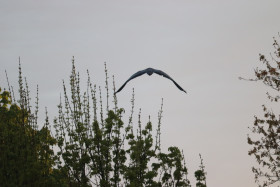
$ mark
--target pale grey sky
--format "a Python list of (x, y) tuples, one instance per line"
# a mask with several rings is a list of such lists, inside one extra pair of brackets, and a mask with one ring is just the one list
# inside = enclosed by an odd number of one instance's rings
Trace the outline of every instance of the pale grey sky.
[(251, 167), (256, 161), (248, 156), (249, 147), (247, 143), (248, 126), (252, 125), (255, 115), (262, 116), (261, 105), (267, 102), (265, 93), (270, 89), (261, 84), (237, 80), (239, 76), (254, 77), (253, 69), (260, 65), (258, 53), (268, 54), (273, 51), (272, 39), (280, 30), (279, 14), (280, 0), (231, 1), (217, 0), (212, 1), (192, 0), (144, 0), (138, 1), (120, 0), (116, 1), (76, 0), (51, 0), (47, 1), (29, 0), (0, 0), (0, 87), (6, 87), (4, 69), (8, 71), (11, 84), (17, 85), (18, 67), (18, 57), (21, 56), (23, 72), (29, 82), (32, 92), (35, 93), (36, 84), (39, 84), (40, 105), (41, 113), (47, 106), (51, 117), (56, 114), (59, 95), (62, 90), (62, 79), (68, 79), (70, 72), (72, 55), (76, 60), (76, 65), (85, 81), (88, 68), (95, 84), (104, 85), (104, 64), (106, 60), (110, 75), (115, 75), (117, 88), (136, 71), (149, 67), (161, 69), (175, 79), (188, 93), (187, 95), (177, 89), (172, 82), (156, 75), (149, 77), (145, 75), (128, 83), (126, 87), (118, 94), (119, 106), (129, 111), (131, 94), (134, 86), (136, 97), (136, 113), (141, 107), (143, 121), (146, 122), (151, 114), (152, 121), (156, 122), (161, 100), (164, 97), (162, 136), (162, 145), (165, 150), (170, 146), (178, 146), (184, 150), (190, 177), (193, 182), (193, 172), (198, 168), (199, 162), (198, 154), (201, 153), (205, 162), (207, 173), (207, 185), (217, 187), (255, 186)]

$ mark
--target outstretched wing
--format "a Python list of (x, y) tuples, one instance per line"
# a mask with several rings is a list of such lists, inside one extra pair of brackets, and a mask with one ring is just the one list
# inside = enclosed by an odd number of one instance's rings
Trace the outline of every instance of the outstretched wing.
[(145, 70), (139, 71), (134, 74), (120, 87), (115, 93), (115, 94), (121, 91), (129, 81), (133, 79), (146, 73), (146, 68)]
[(164, 72), (160, 70), (152, 69), (154, 70), (154, 74), (155, 73), (169, 79), (177, 86), (177, 88), (186, 93), (187, 93), (183, 88), (172, 79), (169, 75)]

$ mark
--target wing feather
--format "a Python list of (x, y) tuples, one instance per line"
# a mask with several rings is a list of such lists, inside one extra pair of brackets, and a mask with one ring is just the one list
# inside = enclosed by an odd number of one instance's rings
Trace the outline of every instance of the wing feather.
[(155, 71), (153, 72), (164, 77), (171, 80), (177, 87), (178, 89), (186, 93), (188, 93), (177, 83), (175, 83), (177, 82), (173, 80), (169, 75), (162, 71), (161, 70), (153, 69)]
[(146, 69), (144, 70), (139, 71), (134, 74), (120, 87), (115, 93), (115, 94), (121, 91), (129, 81), (146, 73)]

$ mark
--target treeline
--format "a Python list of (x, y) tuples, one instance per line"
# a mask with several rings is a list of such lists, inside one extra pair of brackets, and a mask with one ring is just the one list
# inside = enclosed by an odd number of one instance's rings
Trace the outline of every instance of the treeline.
[[(102, 96), (102, 89), (91, 83), (89, 72), (86, 91), (81, 91), (79, 73), (75, 70), (74, 58), (70, 78), (70, 88), (63, 81), (63, 95), (60, 100), (57, 116), (50, 125), (47, 110), (44, 124), (38, 124), (38, 87), (35, 102), (35, 106), (31, 107), (31, 100), (28, 85), (22, 76), (21, 66), (19, 64), (19, 100), (15, 99), (13, 88), (9, 84), (8, 89), (0, 92), (0, 186), (109, 186), (128, 186), (132, 187), (151, 186), (191, 186), (183, 152), (176, 146), (169, 147), (167, 153), (161, 152), (161, 132), (162, 104), (158, 114), (158, 122), (155, 126), (149, 120), (146, 124), (142, 124), (140, 110), (138, 114), (138, 119), (134, 120), (134, 93), (131, 99), (131, 112), (127, 125), (123, 119), (124, 109), (118, 107), (117, 98), (113, 95), (113, 107), (109, 106), (109, 99), (108, 72), (105, 65), (105, 83), (106, 95)], [(206, 187), (206, 174), (201, 156), (201, 162), (195, 174), (196, 182), (195, 187)], [(114, 79), (113, 79), (113, 92), (115, 92)], [(107, 102), (102, 101), (103, 96)]]

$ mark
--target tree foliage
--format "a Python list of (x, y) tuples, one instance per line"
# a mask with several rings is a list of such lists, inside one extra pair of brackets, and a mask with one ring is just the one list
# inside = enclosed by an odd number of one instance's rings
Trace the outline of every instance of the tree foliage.
[[(253, 167), (252, 170), (255, 175), (255, 181), (261, 186), (268, 186), (274, 184), (280, 184), (280, 120), (279, 115), (276, 115), (272, 110), (268, 110), (264, 104), (263, 107), (264, 117), (262, 118), (255, 116), (255, 120), (253, 126), (249, 128), (252, 134), (248, 136), (248, 144), (252, 146), (251, 150), (249, 151), (249, 155), (254, 156), (256, 160), (260, 167)], [(280, 47), (277, 39), (275, 37), (273, 44), (275, 51), (270, 55), (271, 61), (265, 55), (261, 54), (259, 56), (260, 62), (264, 63), (264, 68), (255, 70), (256, 79), (248, 79), (254, 81), (262, 81), (266, 85), (278, 92), (280, 91)], [(269, 93), (267, 93), (268, 99), (272, 102), (279, 102), (280, 95), (273, 96)]]
[(54, 163), (54, 152), (52, 148), (56, 141), (50, 134), (48, 120), (46, 117), (46, 122), (40, 130), (38, 129), (37, 122), (37, 114), (38, 106), (36, 106), (35, 112), (32, 114), (30, 104), (29, 91), (27, 86), (24, 87), (20, 68), (19, 85), (19, 91), (20, 99), (18, 100), (18, 104), (13, 103), (10, 92), (6, 91), (1, 92), (1, 87), (0, 90), (0, 176), (1, 186), (48, 186), (53, 184), (53, 177), (52, 175)]
[[(0, 180), (4, 186), (103, 186), (128, 186), (132, 187), (151, 186), (191, 186), (188, 177), (188, 172), (185, 162), (183, 152), (177, 147), (173, 146), (168, 148), (168, 153), (162, 153), (160, 144), (161, 134), (162, 103), (158, 115), (158, 123), (154, 132), (150, 116), (147, 123), (142, 123), (141, 108), (138, 114), (137, 123), (134, 122), (134, 92), (131, 99), (131, 108), (128, 123), (124, 122), (124, 109), (118, 107), (117, 97), (112, 94), (113, 107), (109, 106), (110, 99), (108, 70), (105, 63), (105, 87), (106, 93), (104, 98), (102, 92), (102, 88), (92, 84), (89, 74), (85, 90), (81, 90), (79, 73), (75, 69), (74, 58), (69, 82), (70, 88), (63, 80), (63, 94), (58, 105), (58, 114), (53, 121), (54, 135), (52, 137), (47, 111), (45, 122), (39, 131), (38, 118), (38, 88), (35, 102), (36, 106), (33, 112), (30, 102), (28, 84), (23, 82), (20, 66), (19, 73), (19, 93), (20, 99), (16, 103), (9, 85), (9, 91), (0, 92), (0, 164)], [(204, 166), (194, 173), (198, 182), (205, 181)], [(114, 79), (112, 93), (115, 92)]]
[(203, 160), (200, 154), (199, 155), (201, 162), (198, 170), (196, 172), (195, 170), (195, 175), (196, 181), (197, 179), (196, 187), (206, 187), (206, 173), (204, 169), (205, 167), (203, 163)]

